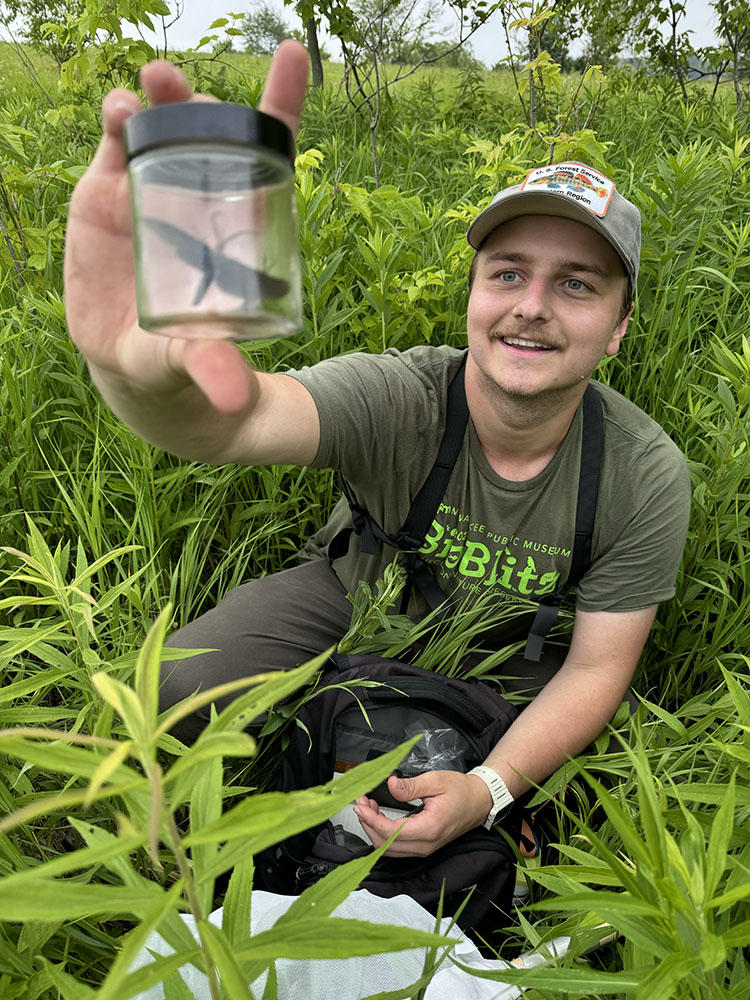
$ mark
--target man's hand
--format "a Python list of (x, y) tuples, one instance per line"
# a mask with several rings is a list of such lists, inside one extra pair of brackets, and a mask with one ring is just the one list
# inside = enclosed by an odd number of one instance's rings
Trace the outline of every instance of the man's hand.
[(400, 833), (386, 854), (393, 857), (427, 856), (465, 832), (482, 824), (486, 818), (492, 805), (491, 795), (483, 781), (476, 776), (453, 771), (432, 771), (413, 778), (389, 777), (388, 788), (393, 798), (405, 803), (415, 799), (423, 799), (424, 807), (419, 813), (405, 820), (391, 821), (381, 814), (378, 804), (364, 795), (356, 800), (355, 811), (363, 828), (377, 848), (401, 827)]
[[(108, 398), (135, 392), (154, 399), (161, 393), (179, 399), (186, 410), (209, 403), (214, 412), (234, 414), (252, 405), (253, 381), (241, 354), (232, 343), (201, 340), (189, 341), (159, 336), (140, 330), (137, 320), (128, 179), (122, 140), (122, 122), (142, 107), (136, 94), (119, 88), (107, 95), (103, 103), (103, 134), (96, 156), (75, 189), (71, 203), (66, 243), (65, 280), (67, 317), (72, 338), (89, 362), (93, 376)], [(300, 44), (289, 40), (279, 48), (269, 73), (259, 108), (283, 120), (296, 134), (307, 83), (308, 67), (307, 53)], [(151, 105), (208, 98), (193, 95), (183, 72), (165, 62), (154, 62), (141, 70), (141, 82)]]

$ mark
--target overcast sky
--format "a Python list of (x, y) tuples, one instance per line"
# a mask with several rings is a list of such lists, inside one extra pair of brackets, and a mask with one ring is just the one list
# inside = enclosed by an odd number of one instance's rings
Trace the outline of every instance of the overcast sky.
[[(185, 0), (185, 9), (181, 18), (169, 31), (169, 40), (171, 48), (184, 48), (196, 45), (203, 34), (207, 33), (208, 26), (217, 18), (224, 16), (227, 10), (244, 10), (252, 8), (252, 3), (239, 0)], [(495, 14), (488, 21), (472, 38), (472, 45), (475, 53), (486, 65), (491, 66), (507, 54), (499, 17)], [(692, 42), (697, 47), (714, 43), (716, 39), (713, 30), (714, 14), (707, 0), (686, 0), (687, 14), (683, 26), (693, 31)], [(270, 0), (272, 6), (276, 7), (290, 25), (301, 28), (301, 24), (292, 10), (282, 6), (282, 0)], [(450, 27), (450, 20), (446, 19), (446, 27)]]

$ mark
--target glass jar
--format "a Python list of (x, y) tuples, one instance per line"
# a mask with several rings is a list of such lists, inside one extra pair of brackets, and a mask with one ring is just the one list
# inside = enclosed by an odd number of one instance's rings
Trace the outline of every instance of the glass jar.
[(124, 125), (124, 138), (129, 170), (139, 324), (145, 329), (175, 337), (250, 340), (285, 337), (299, 332), (303, 321), (294, 188), (294, 144), (291, 132), (281, 121), (248, 107), (210, 102), (182, 102), (150, 107), (128, 118)]

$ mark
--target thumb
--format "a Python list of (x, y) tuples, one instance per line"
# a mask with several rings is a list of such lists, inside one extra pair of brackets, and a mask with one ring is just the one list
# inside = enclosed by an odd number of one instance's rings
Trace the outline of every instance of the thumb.
[(417, 776), (406, 778), (391, 776), (388, 781), (388, 787), (392, 796), (399, 801), (406, 802), (415, 799), (422, 799), (438, 792), (438, 781), (434, 772), (427, 772)]
[(193, 340), (182, 343), (182, 359), (185, 370), (215, 408), (220, 412), (229, 414), (239, 413), (247, 407), (251, 400), (251, 372), (244, 358), (235, 345), (225, 341)]

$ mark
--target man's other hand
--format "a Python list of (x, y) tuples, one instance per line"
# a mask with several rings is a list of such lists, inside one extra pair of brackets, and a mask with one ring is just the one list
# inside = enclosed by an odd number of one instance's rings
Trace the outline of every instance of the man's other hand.
[(392, 821), (381, 813), (378, 804), (364, 795), (355, 802), (355, 811), (363, 828), (375, 846), (379, 847), (401, 827), (398, 836), (386, 853), (391, 857), (427, 856), (467, 831), (481, 825), (486, 818), (492, 805), (490, 793), (483, 781), (475, 775), (442, 770), (429, 772), (412, 778), (389, 777), (388, 788), (393, 798), (405, 803), (418, 799), (422, 799), (423, 807), (420, 812), (404, 820)]

